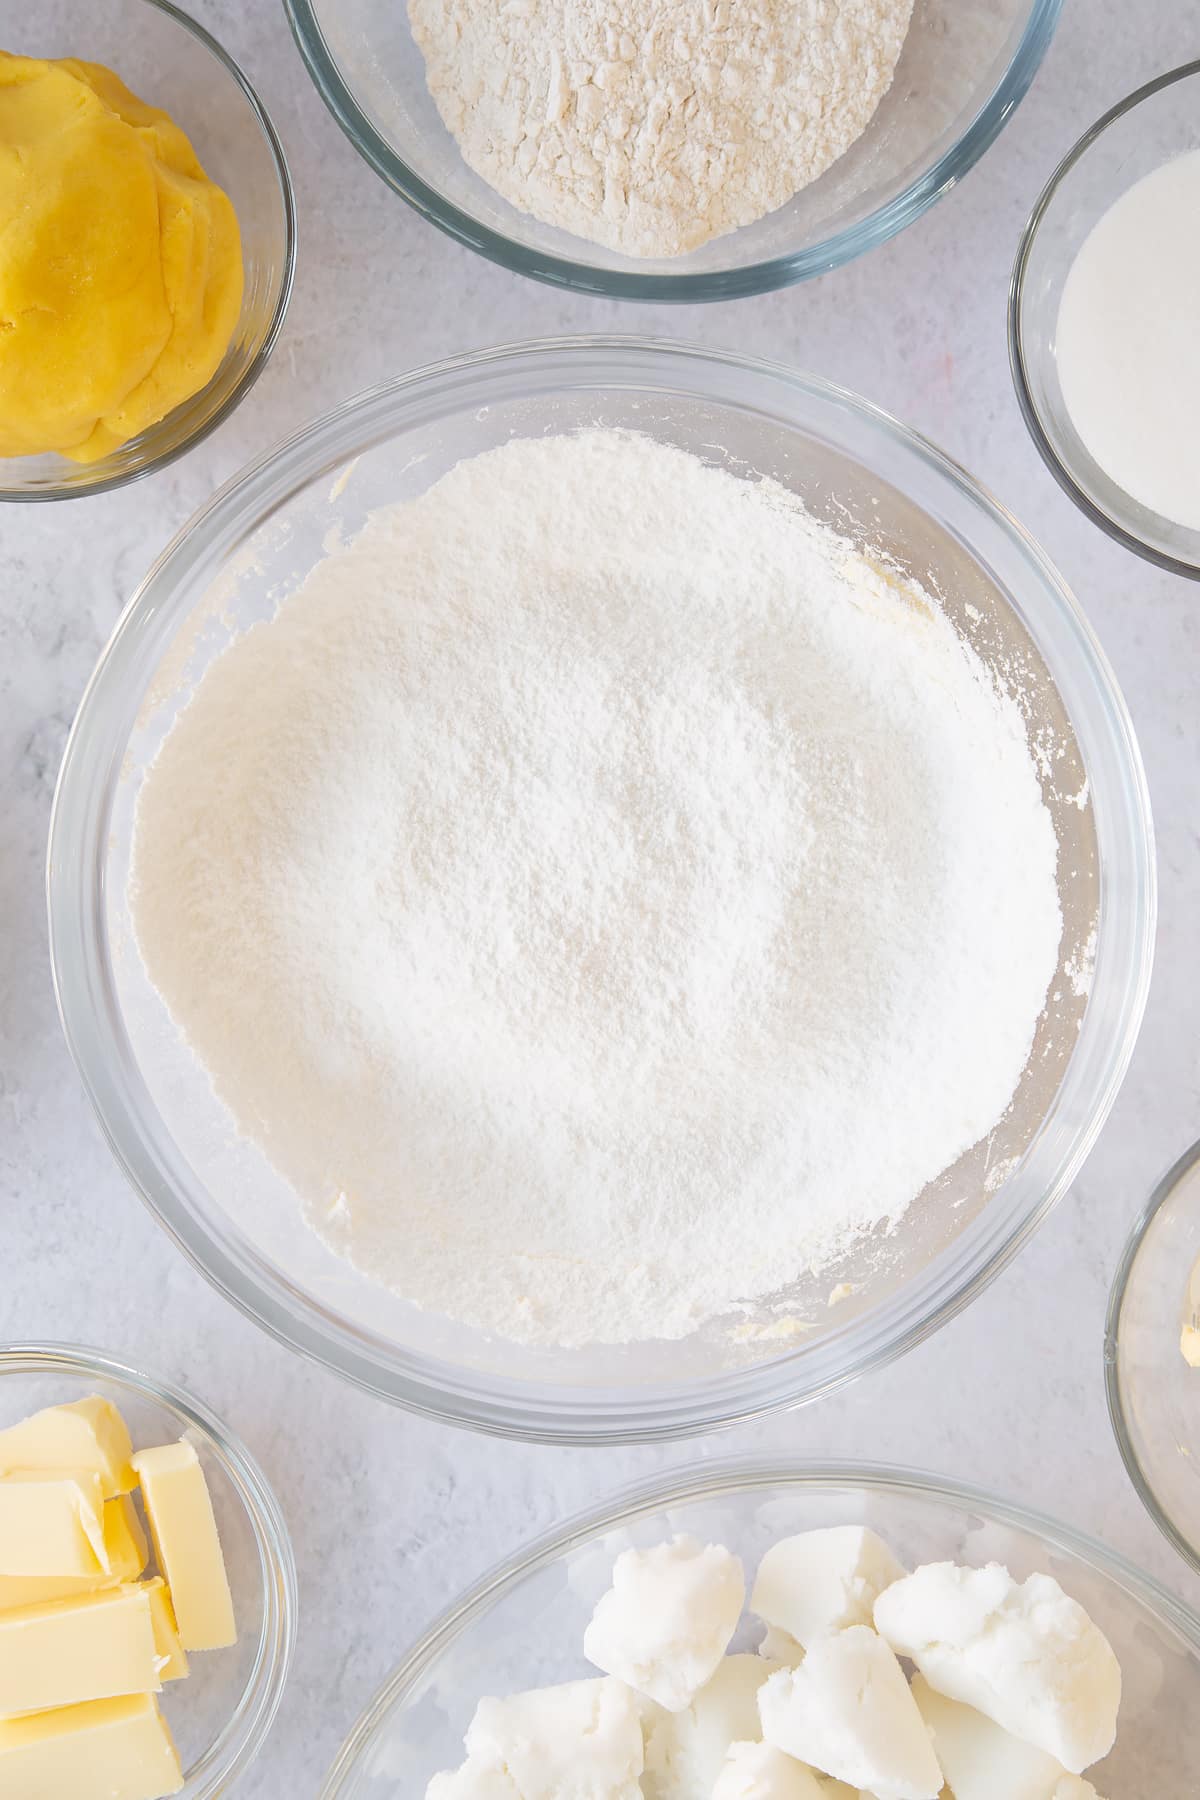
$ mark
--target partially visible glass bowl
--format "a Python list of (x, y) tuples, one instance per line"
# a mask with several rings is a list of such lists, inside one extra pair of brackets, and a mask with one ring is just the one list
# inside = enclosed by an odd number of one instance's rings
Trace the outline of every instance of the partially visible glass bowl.
[(1176, 1549), (1200, 1573), (1200, 1368), (1189, 1367), (1181, 1351), (1181, 1329), (1192, 1313), (1190, 1293), (1193, 1272), (1200, 1263), (1200, 1143), (1193, 1145), (1163, 1177), (1135, 1225), (1120, 1260), (1111, 1291), (1105, 1334), (1105, 1379), (1110, 1418), (1130, 1479), (1149, 1513)]
[(230, 1791), (260, 1751), (280, 1704), (295, 1646), (298, 1601), (296, 1575), (289, 1535), (277, 1501), (256, 1463), (237, 1438), (194, 1398), (156, 1376), (134, 1369), (98, 1350), (58, 1344), (17, 1344), (0, 1347), (0, 1428), (44, 1407), (98, 1394), (114, 1403), (128, 1424), (136, 1449), (186, 1437), (197, 1451), (208, 1483), (229, 1576), (239, 1636), (236, 1647), (191, 1656), (189, 1678), (166, 1689), (162, 1703), (186, 1773), (179, 1800), (214, 1800)]
[(1034, 209), (1020, 243), (1011, 282), (1008, 311), (1010, 361), (1018, 402), (1035, 447), (1058, 482), (1089, 519), (1120, 544), (1173, 573), (1200, 580), (1200, 532), (1162, 516), (1123, 490), (1095, 460), (1075, 429), (1061, 388), (1056, 355), (1057, 324), (1064, 285), (1077, 256), (1092, 229), (1125, 192), (1172, 157), (1200, 145), (1200, 60), (1152, 80), (1112, 108), (1083, 135), (1052, 175)]
[(1054, 1576), (1107, 1634), (1123, 1667), (1123, 1694), (1116, 1746), (1089, 1775), (1102, 1793), (1124, 1800), (1135, 1795), (1191, 1793), (1200, 1756), (1200, 1619), (1112, 1551), (1070, 1527), (976, 1489), (896, 1468), (795, 1462), (717, 1462), (686, 1476), (677, 1470), (629, 1491), (521, 1551), (466, 1594), (428, 1630), (364, 1711), (327, 1778), (319, 1800), (419, 1800), (431, 1775), (462, 1762), (462, 1738), (479, 1698), (596, 1674), (581, 1654), (584, 1629), (621, 1549), (648, 1546), (681, 1532), (726, 1545), (741, 1557), (749, 1573), (770, 1543), (790, 1533), (843, 1523), (869, 1524), (910, 1564), (948, 1559), (977, 1565), (999, 1560), (1021, 1579), (1038, 1570)]
[[(209, 503), (166, 551), (126, 610), (82, 701), (62, 765), (51, 830), (48, 873), (52, 962), (68, 1042), (117, 1158), (175, 1240), (221, 1290), (277, 1336), (371, 1390), (423, 1413), (509, 1435), (580, 1443), (676, 1437), (813, 1399), (898, 1354), (955, 1313), (1005, 1265), (1073, 1179), (1115, 1097), (1137, 1034), (1149, 979), (1155, 903), (1148, 797), (1130, 722), (1099, 645), (1059, 579), (1015, 521), (932, 446), (865, 402), (813, 377), (732, 355), (621, 338), (527, 344), (450, 360), (356, 399), (253, 465)], [(953, 622), (1024, 708), (1059, 841), (1064, 934), (1059, 970), (1015, 1101), (991, 1134), (923, 1192), (894, 1231), (867, 1239), (840, 1265), (770, 1298), (807, 1323), (802, 1336), (780, 1343), (766, 1302), (754, 1318), (724, 1318), (684, 1339), (564, 1351), (491, 1339), (414, 1305), (358, 1274), (303, 1225), (298, 1196), (235, 1129), (146, 978), (131, 928), (127, 892), (133, 817), (141, 781), (166, 731), (214, 656), (302, 582), (332, 539), (352, 537), (373, 509), (420, 494), (450, 466), (511, 438), (599, 425), (635, 429), (746, 474), (770, 475), (800, 494), (811, 508), (942, 595)]]
[(206, 386), (156, 424), (93, 463), (77, 463), (56, 454), (0, 459), (0, 501), (49, 501), (91, 495), (115, 488), (167, 465), (209, 434), (246, 396), (264, 366), (282, 325), (293, 281), (296, 250), (295, 206), (287, 163), (272, 124), (241, 69), (206, 30), (168, 0), (57, 0), (16, 10), (6, 23), (4, 50), (44, 58), (74, 57), (107, 65), (143, 100), (167, 111), (187, 133), (204, 168), (229, 195), (239, 216), (246, 283), (240, 318), (220, 367)]
[(820, 179), (769, 216), (680, 258), (645, 260), (622, 255), (542, 223), (511, 205), (468, 167), (428, 93), (423, 58), (410, 33), (405, 0), (284, 0), (300, 49), (321, 96), (356, 148), (389, 185), (425, 217), (463, 244), (521, 274), (581, 292), (640, 300), (691, 302), (729, 299), (767, 291), (830, 271), (895, 235), (962, 179), (994, 140), (1025, 94), (1052, 39), (1062, 0), (918, 0), (894, 83), (864, 134)]

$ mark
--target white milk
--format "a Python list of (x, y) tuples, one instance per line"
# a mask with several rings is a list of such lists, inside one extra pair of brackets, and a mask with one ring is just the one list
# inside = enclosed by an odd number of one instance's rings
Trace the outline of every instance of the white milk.
[(1137, 182), (1102, 216), (1082, 246), (1065, 283), (1057, 324), (1057, 358), (1064, 401), (1079, 438), (1101, 468), (1136, 501), (1184, 527), (1200, 530), (1200, 149), (1169, 161)]

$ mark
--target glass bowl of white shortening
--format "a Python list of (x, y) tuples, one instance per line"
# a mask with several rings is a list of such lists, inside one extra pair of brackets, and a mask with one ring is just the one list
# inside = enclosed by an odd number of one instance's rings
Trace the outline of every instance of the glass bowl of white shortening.
[[(83, 700), (63, 764), (51, 831), (48, 882), (54, 972), (67, 1038), (110, 1143), (131, 1180), (187, 1255), (228, 1297), (279, 1338), (381, 1396), (433, 1416), (516, 1437), (594, 1443), (677, 1437), (811, 1400), (914, 1345), (973, 1297), (1006, 1263), (1069, 1185), (1106, 1117), (1132, 1052), (1149, 982), (1155, 907), (1151, 829), (1144, 777), (1126, 709), (1087, 622), (1037, 548), (1008, 514), (932, 446), (861, 400), (812, 377), (737, 356), (627, 339), (579, 339), (512, 346), (435, 365), (356, 399), (262, 459), (218, 493), (164, 553), (128, 606)], [(1059, 966), (1017, 1094), (997, 1127), (918, 1197), (895, 1230), (865, 1238), (841, 1263), (681, 1339), (573, 1349), (531, 1347), (485, 1336), (411, 1303), (357, 1273), (304, 1225), (299, 1197), (234, 1126), (146, 978), (131, 929), (127, 892), (134, 810), (144, 772), (198, 678), (228, 644), (297, 587), (330, 546), (353, 535), (376, 508), (419, 495), (454, 463), (511, 439), (598, 425), (635, 429), (741, 473), (769, 476), (798, 494), (812, 511), (942, 597), (949, 618), (1021, 705), (1059, 843), (1059, 885), (1064, 924)], [(784, 1340), (769, 1327), (784, 1311), (801, 1328)]]
[[(979, 1490), (951, 1485), (916, 1472), (858, 1464), (792, 1463), (725, 1462), (684, 1474), (678, 1469), (617, 1497), (523, 1549), (454, 1603), (410, 1651), (361, 1716), (328, 1776), (319, 1800), (394, 1800), (422, 1795), (431, 1775), (461, 1763), (463, 1737), (479, 1699), (597, 1675), (581, 1650), (585, 1626), (611, 1580), (614, 1558), (627, 1548), (646, 1549), (681, 1532), (726, 1546), (742, 1559), (748, 1578), (771, 1544), (794, 1533), (838, 1525), (867, 1525), (884, 1538), (906, 1566), (946, 1560), (977, 1566), (999, 1561), (1018, 1579), (1048, 1573), (1108, 1637), (1122, 1669), (1122, 1696), (1113, 1751), (1087, 1773), (1100, 1794), (1122, 1796), (1189, 1793), (1200, 1751), (1200, 1618), (1107, 1548), (1068, 1527)], [(734, 1649), (755, 1647), (738, 1635)]]
[(456, 241), (517, 272), (575, 291), (659, 302), (725, 300), (771, 290), (826, 273), (892, 238), (964, 178), (1006, 125), (1037, 74), (1054, 34), (1063, 0), (916, 0), (895, 78), (861, 136), (817, 179), (771, 213), (678, 257), (631, 257), (549, 224), (512, 204), (469, 166), (428, 91), (424, 59), (410, 27), (406, 0), (285, 0), (296, 40), (317, 89), (356, 149), (396, 193)]

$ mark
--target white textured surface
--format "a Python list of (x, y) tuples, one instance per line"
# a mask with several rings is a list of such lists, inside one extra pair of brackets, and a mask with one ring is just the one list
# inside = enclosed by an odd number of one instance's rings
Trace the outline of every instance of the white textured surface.
[[(1099, 1533), (1196, 1601), (1200, 1589), (1143, 1515), (1112, 1444), (1102, 1396), (1101, 1341), (1106, 1292), (1121, 1241), (1158, 1174), (1198, 1132), (1199, 1037), (1193, 991), (1200, 862), (1196, 801), (1200, 762), (1200, 591), (1111, 547), (1054, 487), (1025, 436), (1008, 383), (1004, 330), (1006, 282), (1020, 226), (1054, 162), (1087, 123), (1135, 84), (1195, 53), (1186, 9), (1169, 0), (1115, 12), (1097, 0), (1074, 0), (1032, 95), (978, 169), (916, 226), (883, 250), (813, 285), (713, 309), (641, 308), (583, 300), (520, 281), (453, 246), (385, 190), (346, 143), (309, 85), (274, 0), (203, 0), (196, 10), (243, 61), (275, 117), (293, 164), (301, 213), (301, 272), (283, 342), (248, 404), (185, 462), (113, 496), (0, 514), (0, 1338), (57, 1337), (101, 1345), (187, 1383), (245, 1435), (283, 1496), (300, 1562), (303, 1614), (300, 1651), (279, 1724), (241, 1796), (310, 1795), (360, 1707), (434, 1613), (492, 1560), (614, 1486), (669, 1464), (765, 1449), (892, 1458), (991, 1485)], [(1087, 607), (1125, 688), (1142, 741), (1158, 820), (1162, 902), (1156, 981), (1134, 1066), (1104, 1136), (1072, 1194), (1008, 1273), (961, 1318), (905, 1361), (804, 1413), (667, 1451), (566, 1452), (491, 1443), (392, 1412), (276, 1346), (210, 1291), (161, 1234), (113, 1166), (63, 1048), (50, 988), (42, 894), (44, 843), (53, 783), (68, 725), (95, 657), (137, 579), (194, 507), (247, 459), (354, 389), (431, 358), (517, 336), (600, 328), (671, 334), (805, 364), (863, 392), (929, 433), (983, 479), (1041, 539)], [(8, 37), (17, 0), (0, 0)]]

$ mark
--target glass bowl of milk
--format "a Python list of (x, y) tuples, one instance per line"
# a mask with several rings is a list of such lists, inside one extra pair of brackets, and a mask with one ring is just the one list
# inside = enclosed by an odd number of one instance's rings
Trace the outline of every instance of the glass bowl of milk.
[(1009, 301), (1010, 356), (1018, 400), (1036, 446), (1058, 481), (1088, 516), (1122, 544), (1172, 572), (1200, 579), (1200, 458), (1196, 453), (1196, 426), (1200, 411), (1200, 60), (1165, 74), (1134, 92), (1095, 123), (1068, 154), (1044, 189), (1024, 234), (1014, 268)]

